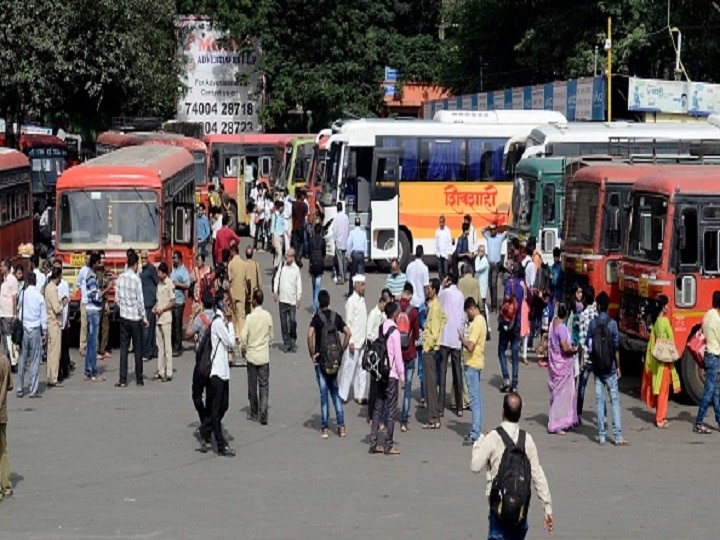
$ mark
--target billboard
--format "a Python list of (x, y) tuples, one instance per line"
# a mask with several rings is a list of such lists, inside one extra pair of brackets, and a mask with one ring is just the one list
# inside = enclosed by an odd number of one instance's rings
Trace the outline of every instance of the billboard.
[(180, 17), (180, 51), (183, 61), (182, 80), (188, 91), (179, 95), (176, 120), (201, 123), (206, 134), (231, 134), (261, 130), (258, 120), (258, 109), (260, 102), (261, 78), (255, 67), (260, 57), (258, 45), (247, 40), (228, 37), (214, 27), (209, 19), (190, 17)]

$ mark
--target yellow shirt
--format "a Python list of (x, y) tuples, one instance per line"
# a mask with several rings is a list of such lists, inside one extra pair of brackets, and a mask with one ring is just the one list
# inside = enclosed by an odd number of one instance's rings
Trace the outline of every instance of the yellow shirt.
[(273, 326), (271, 314), (258, 305), (247, 317), (241, 332), (239, 343), (241, 348), (245, 349), (247, 361), (255, 365), (263, 365), (269, 363), (269, 350), (273, 340)]
[[(163, 309), (167, 307), (175, 298), (175, 288), (169, 277), (166, 277), (165, 280), (159, 282), (157, 287), (156, 300), (156, 307)], [(172, 311), (170, 310), (165, 311), (157, 317), (157, 324), (162, 325), (171, 324), (172, 320)]]
[(720, 357), (720, 316), (716, 309), (710, 309), (705, 315), (703, 319), (702, 327), (706, 342), (706, 352)]
[(423, 351), (426, 353), (440, 349), (439, 348), (440, 337), (447, 321), (447, 317), (437, 297), (428, 302), (428, 313), (423, 338)]
[(483, 370), (485, 361), (484, 354), (487, 331), (487, 326), (483, 315), (477, 315), (469, 326), (469, 334), (467, 340), (476, 344), (472, 352), (463, 347), (463, 359), (466, 366), (475, 369)]

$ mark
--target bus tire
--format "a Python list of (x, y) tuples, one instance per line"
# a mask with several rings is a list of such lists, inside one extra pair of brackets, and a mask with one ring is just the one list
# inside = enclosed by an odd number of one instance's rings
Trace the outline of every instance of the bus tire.
[(413, 255), (411, 252), (412, 248), (410, 240), (406, 232), (402, 229), (398, 231), (398, 239), (399, 243), (398, 252), (398, 258), (401, 268), (404, 272), (411, 260)]
[(694, 404), (699, 404), (703, 393), (704, 385), (704, 371), (697, 364), (692, 356), (686, 348), (682, 356), (680, 369), (682, 380), (682, 385), (685, 393)]
[[(406, 233), (402, 230), (398, 230), (398, 261), (399, 259), (401, 269), (404, 270), (410, 262), (411, 250), (410, 242)], [(384, 250), (390, 249), (394, 244), (394, 237), (389, 233), (382, 233), (377, 244)], [(378, 266), (382, 272), (389, 272), (391, 259), (379, 259), (377, 262)]]

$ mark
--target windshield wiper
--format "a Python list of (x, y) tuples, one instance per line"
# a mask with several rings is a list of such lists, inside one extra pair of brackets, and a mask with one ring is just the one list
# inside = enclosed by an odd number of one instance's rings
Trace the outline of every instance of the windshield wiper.
[(153, 226), (156, 226), (155, 216), (154, 216), (150, 207), (147, 201), (145, 201), (138, 189), (135, 187), (133, 187), (134, 191), (140, 200), (144, 205), (151, 219)]
[(103, 224), (103, 221), (99, 211), (97, 207), (96, 203), (84, 188), (80, 188), (80, 190), (92, 203), (94, 209), (98, 218), (99, 223)]

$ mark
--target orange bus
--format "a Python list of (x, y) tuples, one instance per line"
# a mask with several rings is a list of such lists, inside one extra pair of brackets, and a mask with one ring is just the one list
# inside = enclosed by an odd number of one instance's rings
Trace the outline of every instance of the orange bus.
[[(60, 177), (57, 187), (57, 215), (56, 253), (63, 258), (65, 278), (71, 286), (71, 314), (77, 314), (81, 292), (75, 288), (77, 274), (84, 263), (86, 250), (103, 251), (106, 272), (113, 277), (124, 271), (127, 249), (148, 250), (151, 263), (166, 262), (170, 268), (172, 251), (182, 252), (184, 264), (190, 269), (194, 259), (195, 214), (194, 209), (195, 176), (193, 158), (185, 149), (171, 146), (146, 145), (124, 148), (88, 161), (70, 169)], [(112, 317), (117, 315), (114, 304), (114, 290), (108, 296)]]
[(713, 291), (720, 289), (720, 167), (709, 166), (699, 168), (680, 170), (676, 168), (646, 176), (634, 184), (631, 196), (627, 231), (623, 244), (623, 256), (619, 271), (621, 293), (620, 330), (622, 344), (626, 349), (645, 353), (653, 318), (657, 311), (657, 299), (661, 294), (669, 297), (668, 317), (672, 324), (676, 347), (681, 356), (680, 369), (686, 393), (698, 403), (702, 395), (705, 372), (698, 367), (686, 349), (687, 342), (700, 326), (704, 315), (711, 307)]
[(8, 257), (14, 262), (18, 254), (18, 247), (22, 244), (33, 243), (33, 224), (31, 208), (32, 186), (30, 163), (27, 157), (22, 153), (16, 150), (5, 148), (0, 148), (0, 257)]
[(152, 144), (156, 144), (182, 147), (191, 153), (194, 163), (196, 194), (196, 202), (207, 202), (208, 180), (207, 172), (208, 160), (207, 145), (199, 139), (176, 133), (164, 132), (131, 132), (109, 131), (98, 135), (96, 142), (96, 155), (102, 155), (129, 146), (138, 146)]

